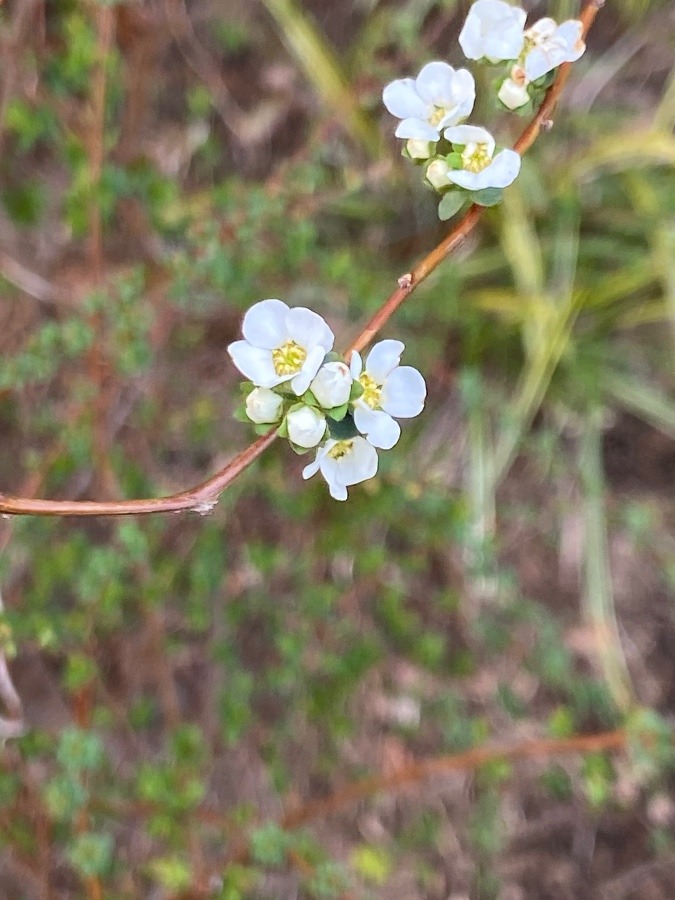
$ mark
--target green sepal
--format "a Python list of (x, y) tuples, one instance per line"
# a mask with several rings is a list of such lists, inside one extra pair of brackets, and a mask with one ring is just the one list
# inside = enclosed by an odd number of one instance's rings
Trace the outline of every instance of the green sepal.
[(452, 189), (443, 195), (438, 207), (438, 216), (441, 221), (446, 221), (454, 216), (465, 204), (468, 198), (467, 192), (457, 189)]
[(304, 448), (299, 446), (295, 444), (289, 440), (289, 443), (294, 453), (298, 455), (304, 455), (312, 451), (317, 449), (316, 447), (308, 448)]
[(351, 402), (359, 398), (363, 395), (365, 389), (359, 380), (354, 380), (351, 387), (349, 399)]
[(319, 403), (313, 393), (308, 389), (303, 396), (302, 394), (302, 399), (305, 405), (312, 407), (319, 407)]
[(451, 168), (455, 170), (459, 170), (463, 168), (463, 164), (462, 155), (458, 152), (450, 152), (445, 158), (446, 162)]
[(451, 144), (452, 150), (451, 152), (458, 153), (461, 157), (461, 154), (465, 151), (466, 147), (466, 145), (465, 145), (454, 143)]
[(287, 420), (285, 416), (278, 428), (277, 432), (277, 436), (283, 438), (288, 438), (288, 431)]
[(245, 381), (239, 384), (239, 389), (244, 396), (248, 396), (256, 387), (254, 383), (249, 381)]
[(350, 405), (346, 403), (342, 405), (325, 411), (327, 417), (337, 422), (342, 421), (345, 417), (347, 413)]
[(290, 380), (275, 386), (272, 390), (276, 393), (283, 397), (288, 398), (296, 398), (297, 396), (294, 391), (290, 386)]
[(355, 425), (351, 414), (347, 414), (342, 420), (338, 421), (328, 419), (328, 428), (331, 439), (338, 440), (346, 440), (358, 436), (359, 432)]
[(275, 423), (261, 423), (254, 425), (254, 434), (261, 436), (266, 434), (275, 427)]
[(470, 192), (470, 197), (472, 201), (478, 205), (485, 207), (489, 207), (494, 206), (501, 202), (503, 195), (503, 188), (490, 187), (482, 190)]
[(335, 351), (331, 351), (325, 355), (322, 364), (323, 365), (330, 362), (344, 362), (344, 357), (340, 354)]
[(556, 71), (554, 69), (532, 82), (532, 85), (538, 90), (545, 91), (552, 85), (556, 78)]
[(252, 421), (247, 414), (245, 407), (240, 405), (241, 406), (236, 407), (233, 413), (233, 418), (237, 421), (246, 423), (250, 425)]

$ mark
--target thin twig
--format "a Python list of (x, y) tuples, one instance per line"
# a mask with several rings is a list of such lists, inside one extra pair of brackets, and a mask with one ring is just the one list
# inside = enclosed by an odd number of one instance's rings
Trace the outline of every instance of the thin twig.
[[(220, 494), (274, 442), (276, 430), (272, 429), (231, 460), (225, 467), (200, 485), (170, 496), (155, 498), (106, 502), (30, 499), (0, 494), (0, 514), (51, 516), (72, 516), (135, 515), (186, 510), (192, 510), (202, 513), (209, 512), (216, 503)], [(399, 278), (399, 286), (383, 304), (347, 349), (347, 353), (364, 348), (376, 335), (409, 296), (440, 264), (444, 259), (461, 245), (476, 227), (483, 213), (483, 207), (473, 205), (446, 238), (435, 248), (410, 272)], [(549, 130), (552, 124), (551, 117), (570, 74), (570, 64), (563, 63), (539, 110), (515, 143), (514, 149), (522, 155), (533, 145), (542, 130)], [(585, 36), (605, 0), (589, 0), (581, 15)]]
[[(546, 738), (526, 740), (508, 745), (487, 747), (481, 746), (456, 754), (447, 755), (406, 765), (391, 774), (374, 776), (350, 783), (324, 798), (306, 803), (288, 811), (278, 823), (283, 830), (292, 830), (343, 811), (347, 807), (378, 793), (397, 791), (431, 777), (461, 771), (471, 771), (496, 760), (515, 760), (541, 758), (572, 754), (622, 750), (627, 746), (628, 738), (624, 728), (592, 735), (579, 735), (564, 739)], [(229, 863), (245, 863), (249, 857), (250, 845), (245, 839), (233, 848), (228, 858)]]

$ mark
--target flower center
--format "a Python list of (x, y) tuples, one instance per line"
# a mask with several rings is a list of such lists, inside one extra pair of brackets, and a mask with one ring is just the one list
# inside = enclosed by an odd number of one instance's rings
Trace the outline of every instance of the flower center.
[(380, 404), (381, 386), (371, 376), (364, 372), (359, 377), (359, 381), (364, 389), (361, 399), (372, 409), (376, 409)]
[(307, 353), (305, 349), (292, 340), (288, 340), (281, 346), (272, 351), (272, 358), (275, 371), (278, 376), (282, 376), (294, 374), (300, 371), (307, 357)]
[(448, 108), (438, 105), (434, 105), (433, 110), (428, 118), (428, 122), (434, 127), (438, 127), (448, 112)]
[(488, 145), (484, 143), (469, 142), (466, 146), (462, 154), (463, 169), (475, 173), (479, 173), (490, 165), (491, 159), (488, 150)]
[(337, 442), (331, 449), (327, 451), (327, 455), (333, 459), (338, 460), (343, 458), (352, 448), (354, 441), (352, 440), (343, 440)]

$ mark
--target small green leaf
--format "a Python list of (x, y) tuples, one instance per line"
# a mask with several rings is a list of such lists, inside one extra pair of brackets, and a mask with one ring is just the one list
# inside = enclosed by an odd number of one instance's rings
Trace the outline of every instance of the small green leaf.
[(345, 403), (338, 407), (335, 407), (331, 409), (326, 411), (326, 415), (330, 418), (337, 422), (342, 421), (345, 417), (347, 413), (349, 408), (349, 404)]
[(301, 456), (305, 455), (311, 451), (316, 449), (316, 447), (310, 448), (305, 448), (298, 445), (289, 440), (289, 445), (290, 443), (291, 448), (296, 454)]
[(470, 195), (472, 201), (477, 204), (484, 207), (489, 207), (497, 205), (502, 199), (504, 189), (491, 187), (482, 190), (471, 192)]
[(335, 351), (331, 351), (324, 356), (323, 364), (330, 362), (344, 362), (344, 357), (340, 354)]
[(438, 212), (440, 221), (445, 221), (451, 218), (460, 210), (467, 200), (467, 194), (462, 191), (453, 189), (444, 195), (439, 203)]
[(252, 382), (248, 381), (243, 381), (245, 382), (240, 383), (239, 388), (240, 392), (246, 397), (254, 390), (256, 386)]
[(272, 423), (259, 423), (254, 426), (254, 434), (261, 436), (267, 434), (270, 429), (274, 427)]
[(347, 414), (341, 421), (328, 420), (328, 426), (330, 437), (335, 440), (346, 440), (359, 435), (358, 430), (355, 425), (351, 414)]
[(350, 392), (350, 401), (356, 400), (362, 396), (364, 392), (364, 388), (360, 381), (353, 381), (352, 386)]

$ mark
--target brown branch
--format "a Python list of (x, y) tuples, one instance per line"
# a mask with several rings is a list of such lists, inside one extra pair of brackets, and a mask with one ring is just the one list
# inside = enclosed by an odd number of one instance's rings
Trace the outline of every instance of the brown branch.
[[(71, 516), (134, 515), (189, 510), (205, 513), (212, 509), (221, 493), (273, 443), (277, 432), (273, 429), (236, 456), (223, 468), (208, 480), (197, 486), (173, 495), (159, 498), (105, 502), (31, 499), (0, 494), (0, 514), (51, 516)], [(483, 214), (483, 208), (473, 204), (445, 239), (435, 248), (410, 272), (399, 278), (399, 286), (384, 303), (350, 345), (347, 351), (361, 350), (371, 341), (413, 291), (473, 232)], [(551, 117), (569, 76), (570, 64), (562, 65), (539, 110), (515, 143), (514, 149), (522, 155), (533, 145), (542, 130), (549, 130), (552, 125)], [(605, 0), (589, 0), (581, 15), (585, 37)]]
[[(407, 765), (388, 775), (377, 775), (347, 784), (328, 796), (299, 806), (286, 813), (277, 823), (283, 830), (292, 830), (304, 826), (311, 822), (336, 814), (345, 808), (378, 793), (397, 791), (431, 777), (461, 771), (472, 771), (490, 762), (501, 760), (513, 761), (573, 754), (623, 750), (628, 745), (628, 736), (624, 729), (589, 735), (579, 735), (564, 739), (546, 738), (526, 740), (508, 745), (475, 748), (456, 754), (446, 755)], [(249, 857), (250, 847), (248, 841), (244, 838), (229, 854), (228, 863), (245, 864)]]

